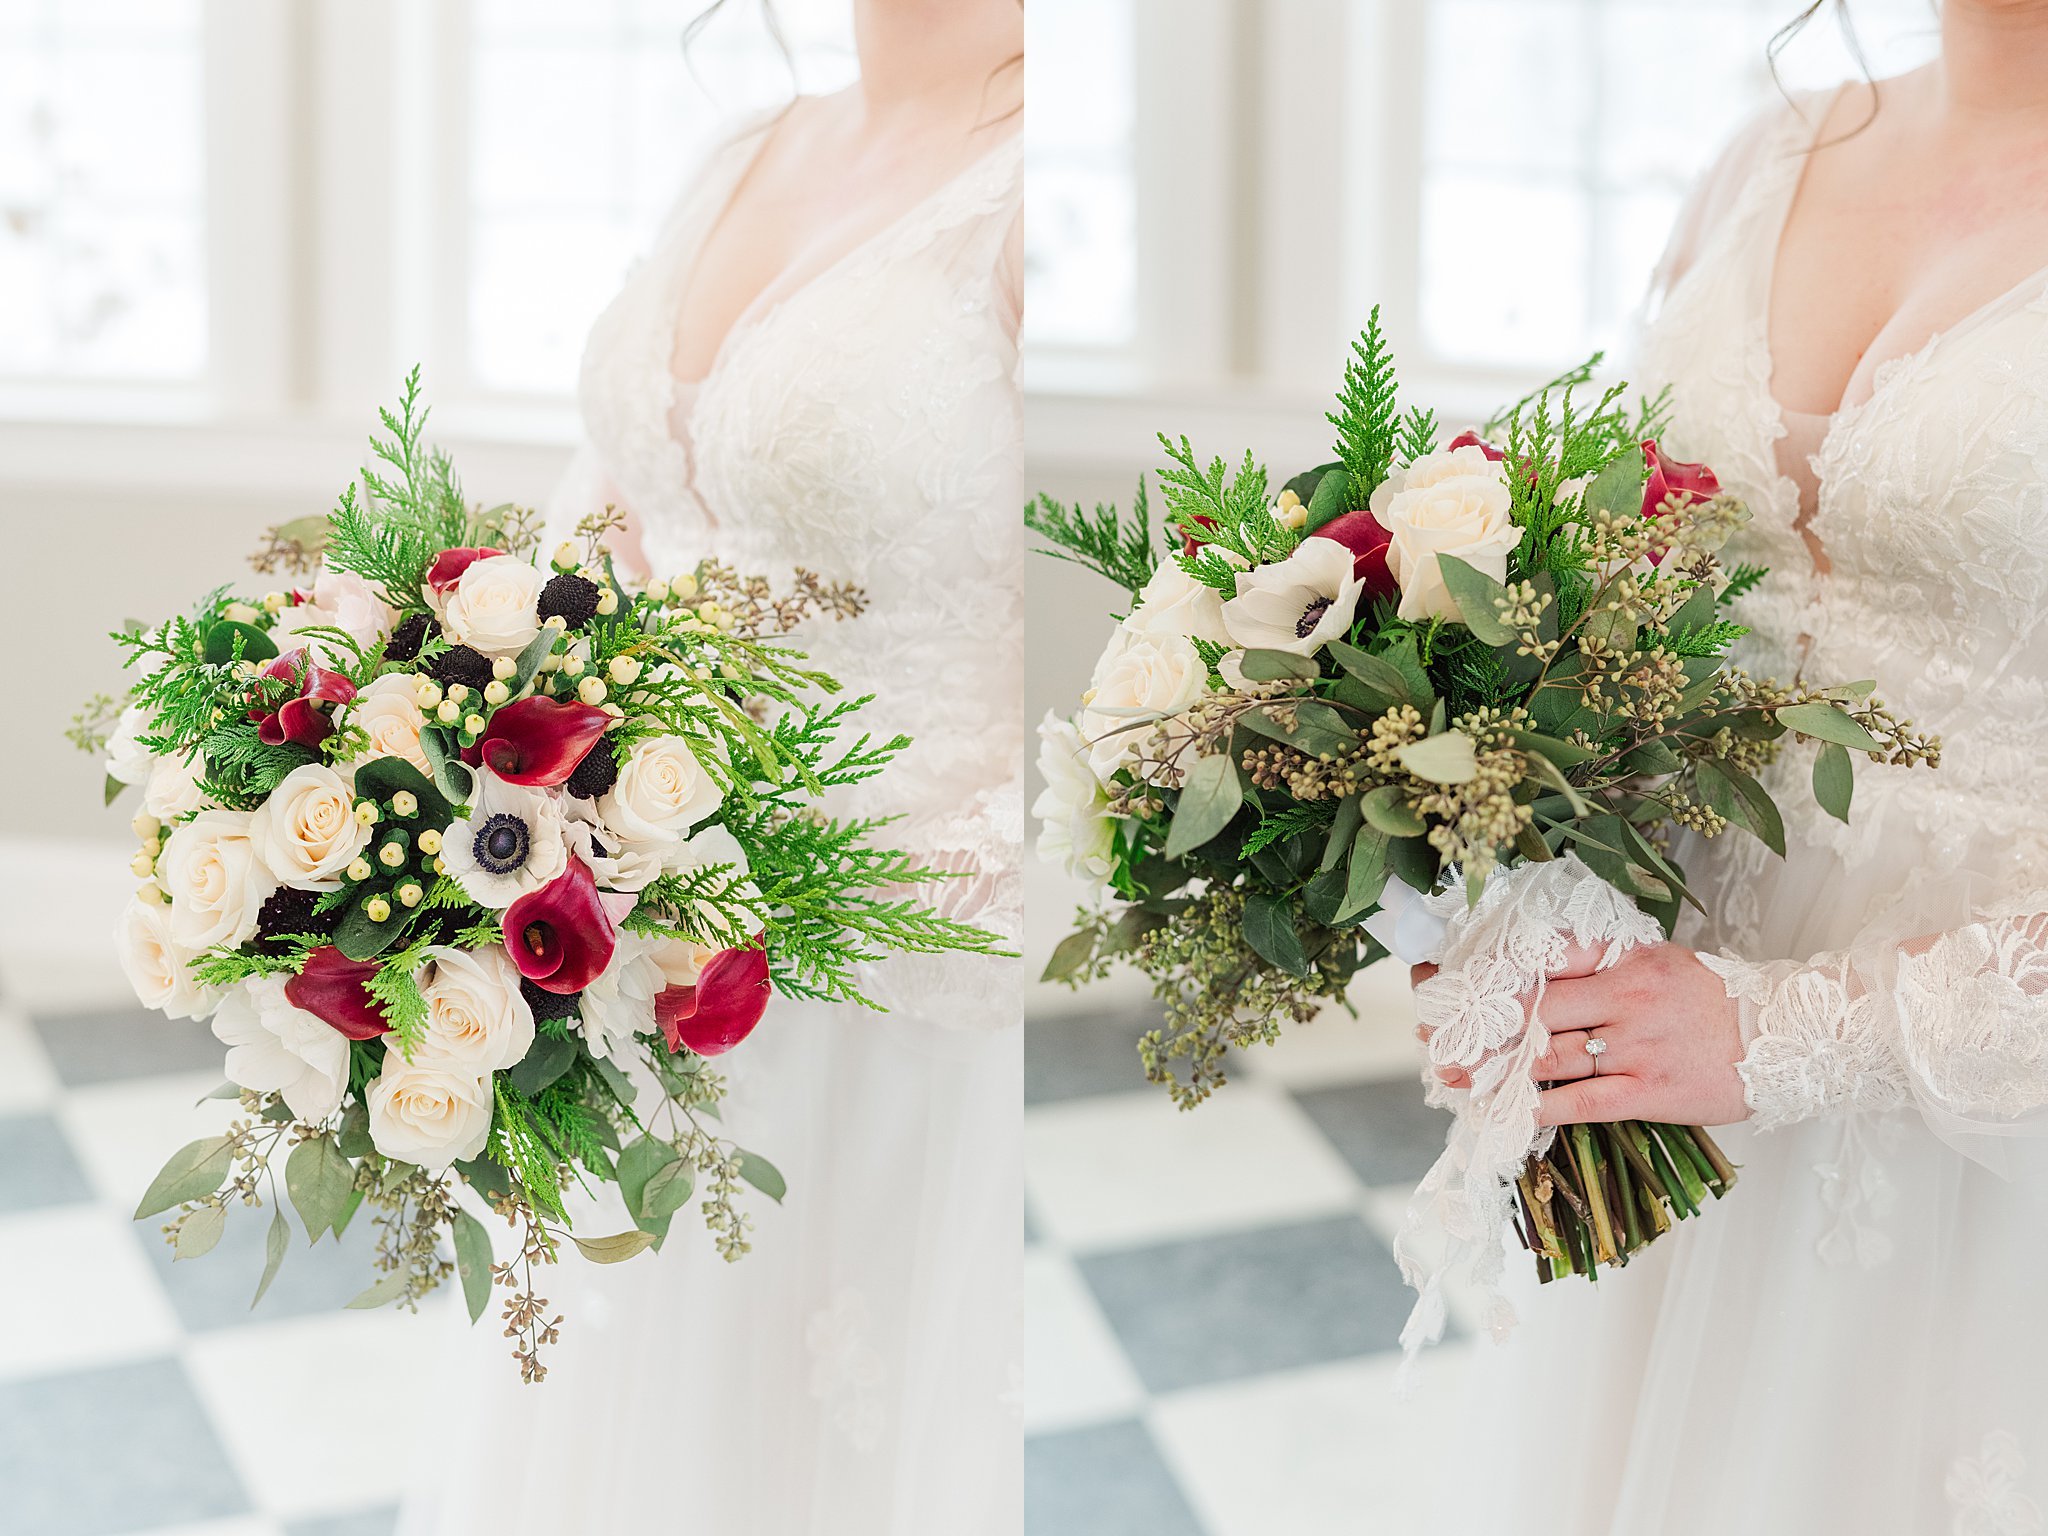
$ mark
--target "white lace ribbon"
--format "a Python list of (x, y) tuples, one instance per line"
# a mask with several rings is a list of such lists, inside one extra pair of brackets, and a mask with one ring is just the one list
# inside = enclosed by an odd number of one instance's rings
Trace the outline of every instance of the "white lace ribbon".
[[(1526, 864), (1493, 874), (1469, 908), (1461, 884), (1427, 898), (1427, 905), (1447, 922), (1442, 942), (1434, 957), (1440, 972), (1414, 989), (1418, 1022), (1430, 1030), (1424, 1079), (1429, 1103), (1453, 1111), (1446, 1149), (1416, 1188), (1394, 1247), (1403, 1276), (1419, 1295), (1400, 1337), (1408, 1361), (1442, 1336), (1446, 1319), (1444, 1280), (1459, 1272), (1481, 1295), (1485, 1324), (1498, 1340), (1510, 1331), (1516, 1318), (1499, 1285), (1506, 1261), (1502, 1227), (1511, 1219), (1515, 1180), (1527, 1158), (1547, 1146), (1553, 1132), (1536, 1126), (1537, 1090), (1531, 1068), (1550, 1038), (1539, 1017), (1544, 983), (1576, 945), (1603, 946), (1599, 967), (1608, 968), (1634, 946), (1662, 941), (1660, 924), (1569, 852), (1550, 862)], [(1469, 1087), (1450, 1089), (1435, 1076), (1435, 1069), (1451, 1065), (1469, 1073)]]

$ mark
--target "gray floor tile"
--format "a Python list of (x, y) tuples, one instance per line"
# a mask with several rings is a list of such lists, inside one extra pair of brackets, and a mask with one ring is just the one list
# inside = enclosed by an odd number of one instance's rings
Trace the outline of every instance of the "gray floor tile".
[(1408, 1079), (1333, 1086), (1297, 1092), (1298, 1102), (1367, 1185), (1410, 1184), (1418, 1181), (1444, 1149), (1449, 1114), (1425, 1104), (1420, 1082)]
[(397, 1524), (397, 1508), (387, 1507), (341, 1515), (287, 1522), (284, 1527), (285, 1536), (392, 1536)]
[(223, 1237), (212, 1251), (195, 1259), (176, 1261), (155, 1220), (136, 1223), (136, 1239), (145, 1245), (183, 1328), (194, 1333), (339, 1310), (375, 1281), (372, 1211), (360, 1208), (339, 1244), (329, 1235), (310, 1248), (297, 1218), (287, 1215), (292, 1227), (291, 1245), (281, 1269), (259, 1307), (252, 1312), (250, 1304), (264, 1268), (270, 1209), (230, 1208)]
[(210, 1071), (221, 1075), (226, 1051), (205, 1023), (170, 1020), (137, 1007), (116, 1010), (43, 1015), (31, 1021), (61, 1083), (71, 1087), (163, 1074)]
[(251, 1507), (192, 1385), (176, 1360), (162, 1360), (0, 1385), (0, 1498), (0, 1523), (10, 1536), (113, 1536), (247, 1513)]
[(1031, 1437), (1025, 1441), (1025, 1530), (1028, 1536), (1202, 1536), (1202, 1529), (1143, 1424), (1136, 1421), (1121, 1421), (1099, 1426)]
[(1057, 1013), (1028, 1019), (1025, 1040), (1025, 1103), (1038, 1104), (1099, 1094), (1148, 1088), (1137, 1049), (1139, 1039), (1160, 1022), (1156, 1007), (1148, 1005), (1137, 1011)]
[(1077, 1258), (1078, 1266), (1145, 1387), (1157, 1393), (1352, 1357), (1393, 1348), (1412, 1301), (1390, 1253), (1358, 1218), (1347, 1216)]
[(57, 1120), (45, 1114), (0, 1116), (0, 1214), (92, 1201), (91, 1186)]

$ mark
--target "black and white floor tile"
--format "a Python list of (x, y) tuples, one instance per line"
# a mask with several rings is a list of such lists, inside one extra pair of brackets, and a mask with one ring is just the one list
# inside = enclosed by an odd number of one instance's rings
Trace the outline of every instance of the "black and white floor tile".
[(249, 1307), (263, 1265), (266, 1212), (234, 1210), (214, 1252), (174, 1266), (157, 1221), (130, 1220), (140, 1194), (171, 1151), (224, 1125), (234, 1106), (199, 1100), (222, 1080), (222, 1048), (204, 1025), (170, 1023), (122, 1000), (126, 986), (96, 937), (111, 926), (96, 909), (63, 925), (76, 950), (9, 943), (0, 954), (0, 1531), (9, 1536), (389, 1536), (408, 1470), (406, 1449), (427, 1373), (444, 1358), (450, 1317), (345, 1311), (371, 1278), (368, 1223), (310, 1249), (295, 1224), (293, 1249), (260, 1309)]
[(1395, 1395), (1396, 1337), (1411, 1303), (1388, 1246), (1412, 1186), (1443, 1146), (1444, 1120), (1420, 1101), (1403, 977), (1365, 975), (1354, 995), (1361, 1019), (1334, 1013), (1271, 1049), (1248, 1053), (1228, 1086), (1196, 1111), (1180, 1112), (1142, 1077), (1135, 1044), (1155, 1015), (1142, 1001), (1037, 1010), (1027, 1029), (1027, 1536), (1325, 1536), (1335, 1531), (1412, 1536), (1429, 1531), (1428, 1491), (1412, 1473), (1418, 1412), (1458, 1386), (1470, 1346), (1461, 1338), (1432, 1354), (1412, 1399)]

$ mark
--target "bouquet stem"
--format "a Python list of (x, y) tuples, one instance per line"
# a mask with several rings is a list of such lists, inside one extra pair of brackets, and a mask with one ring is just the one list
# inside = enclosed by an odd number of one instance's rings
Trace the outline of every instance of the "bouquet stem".
[(1571, 1273), (1596, 1276), (1599, 1267), (1625, 1265), (1638, 1250), (1671, 1228), (1675, 1221), (1698, 1214), (1709, 1194), (1721, 1199), (1735, 1183), (1737, 1171), (1704, 1129), (1629, 1121), (1603, 1125), (1573, 1125), (1562, 1130), (1548, 1151), (1529, 1160), (1517, 1181), (1518, 1235), (1536, 1257), (1539, 1279), (1546, 1282)]

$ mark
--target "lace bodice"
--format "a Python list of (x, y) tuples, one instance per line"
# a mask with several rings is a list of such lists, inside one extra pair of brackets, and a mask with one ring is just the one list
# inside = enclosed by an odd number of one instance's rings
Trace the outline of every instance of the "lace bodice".
[[(1021, 466), (1014, 317), (1005, 313), (999, 270), (1021, 203), (1021, 146), (1014, 134), (836, 260), (792, 283), (774, 285), (731, 329), (703, 380), (679, 381), (672, 366), (678, 317), (697, 255), (772, 129), (772, 120), (741, 131), (712, 158), (590, 333), (580, 395), (590, 448), (561, 492), (550, 526), (609, 496), (631, 510), (652, 570), (665, 575), (713, 554), (749, 574), (782, 575), (795, 565), (862, 586), (870, 606), (857, 620), (807, 625), (796, 641), (855, 696), (872, 693), (869, 729), (909, 734), (914, 743), (889, 772), (834, 802), (839, 812), (904, 817), (896, 837), (930, 863), (967, 873), (938, 897), (948, 913), (1014, 933), (1021, 923)], [(1010, 965), (967, 956), (891, 960), (868, 989), (937, 1017), (997, 1002), (996, 1017), (1015, 1015)]]
[[(1820, 424), (1807, 501), (1785, 458), (1791, 422), (1774, 398), (1767, 324), (1775, 253), (1824, 100), (1774, 109), (1743, 135), (1697, 197), (1673, 265), (1683, 265), (1646, 330), (1637, 372), (1646, 385), (1670, 384), (1676, 421), (1666, 444), (1679, 457), (1708, 460), (1754, 514), (1726, 557), (1771, 568), (1740, 614), (1753, 628), (1740, 659), (1759, 673), (1833, 681), (1876, 679), (1886, 703), (1944, 741), (1936, 772), (1860, 765), (1850, 824), (1827, 818), (1805, 785), (1810, 754), (1788, 750), (1769, 771), (1792, 849), (1783, 866), (1751, 839), (1731, 835), (1693, 852), (1693, 868), (1715, 921), (1697, 941), (1741, 957), (1721, 965), (1754, 1037), (1743, 1072), (1761, 1122), (1917, 1101), (1938, 1131), (1988, 1157), (1987, 1136), (2048, 1129), (2048, 1005), (2040, 975), (2048, 959), (2033, 913), (2048, 911), (2048, 798), (2041, 795), (2048, 720), (2048, 270), (2031, 277), (1876, 372), (1872, 394)], [(1811, 964), (1814, 936), (1830, 951)]]

